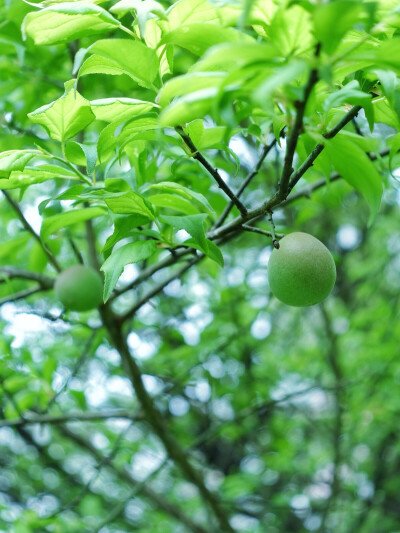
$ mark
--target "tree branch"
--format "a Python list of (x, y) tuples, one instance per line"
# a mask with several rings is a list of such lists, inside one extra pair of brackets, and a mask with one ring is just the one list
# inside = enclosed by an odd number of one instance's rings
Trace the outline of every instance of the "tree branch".
[[(261, 167), (263, 162), (270, 151), (274, 147), (276, 143), (276, 138), (269, 144), (264, 146), (264, 147), (257, 163), (253, 170), (247, 175), (242, 184), (236, 193), (236, 197), (239, 198), (252, 180), (258, 173)], [(215, 229), (221, 226), (224, 222), (235, 204), (232, 199), (225, 208), (223, 212), (217, 222), (215, 223), (214, 228)]]
[[(188, 529), (194, 533), (211, 533), (201, 526), (192, 521), (190, 517), (183, 513), (183, 511), (168, 501), (160, 494), (154, 491), (150, 486), (141, 484), (140, 490), (148, 499), (152, 501), (155, 506), (185, 525)], [(88, 440), (63, 426), (59, 428), (63, 435), (72, 440), (81, 447), (89, 451), (98, 461), (108, 465), (118, 476), (118, 477), (134, 487), (135, 490), (139, 484), (133, 477), (129, 471), (116, 466), (113, 460), (109, 460), (101, 454), (97, 448)]]
[[(288, 189), (288, 195), (299, 180), (305, 173), (313, 164), (317, 157), (318, 157), (325, 147), (325, 145), (321, 144), (317, 144), (315, 147), (300, 167), (293, 173), (291, 177), (290, 182)], [(338, 122), (334, 128), (322, 136), (326, 139), (331, 139), (334, 137), (357, 115), (361, 108), (361, 106), (355, 106)]]
[(76, 421), (84, 421), (110, 419), (118, 418), (134, 420), (141, 420), (142, 418), (137, 415), (134, 416), (129, 410), (123, 409), (111, 409), (113, 410), (78, 412), (74, 412), (57, 415), (39, 415), (30, 413), (24, 414), (19, 418), (0, 420), (0, 427), (20, 427), (35, 424), (63, 424)]
[[(285, 199), (290, 191), (288, 188), (289, 186), (289, 180), (293, 170), (293, 161), (299, 136), (300, 136), (303, 125), (303, 120), (307, 103), (312, 90), (318, 79), (318, 72), (316, 68), (313, 68), (310, 73), (307, 84), (304, 90), (304, 95), (302, 101), (298, 103), (295, 121), (291, 132), (287, 140), (286, 150), (279, 191), (281, 199)], [(318, 43), (316, 48), (315, 57), (319, 57), (320, 48), (320, 44)]]
[(40, 237), (29, 223), (22, 212), (18, 204), (6, 190), (2, 190), (3, 194), (9, 203), (15, 211), (26, 230), (31, 233), (34, 238), (38, 243), (47, 257), (50, 263), (53, 265), (57, 272), (59, 272), (62, 270), (56, 259), (44, 244)]
[(50, 277), (39, 274), (37, 272), (33, 272), (11, 266), (4, 266), (0, 268), (0, 284), (2, 280), (21, 279), (36, 281), (40, 285), (43, 290), (51, 289), (54, 284), (54, 279)]
[(197, 149), (196, 147), (190, 138), (184, 131), (182, 127), (177, 127), (176, 130), (182, 138), (190, 150), (192, 157), (200, 162), (203, 167), (207, 170), (214, 179), (218, 185), (225, 193), (243, 216), (245, 216), (247, 212), (246, 208), (239, 199), (233, 192), (225, 183), (222, 178), (217, 169), (213, 168), (212, 166)]
[[(111, 338), (120, 355), (123, 365), (132, 384), (138, 399), (142, 407), (145, 418), (152, 428), (163, 444), (168, 455), (180, 469), (188, 481), (196, 485), (203, 499), (210, 507), (213, 511), (218, 521), (221, 532), (234, 533), (233, 529), (229, 523), (228, 517), (215, 494), (211, 493), (205, 484), (202, 475), (190, 462), (185, 452), (167, 429), (164, 418), (155, 405), (153, 400), (146, 390), (144, 386), (140, 369), (131, 354), (125, 337), (122, 332), (120, 325), (118, 325), (116, 318), (109, 307), (105, 306), (100, 310), (102, 317), (103, 323), (108, 330)], [(186, 264), (186, 268), (191, 267)]]

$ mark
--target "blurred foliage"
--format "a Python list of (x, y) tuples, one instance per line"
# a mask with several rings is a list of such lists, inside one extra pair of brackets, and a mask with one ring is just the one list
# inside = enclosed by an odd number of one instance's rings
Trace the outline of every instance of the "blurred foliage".
[[(281, 533), (285, 532), (396, 533), (400, 530), (399, 349), (400, 238), (398, 228), (400, 196), (398, 182), (400, 17), (397, 1), (216, 1), (212, 0), (59, 2), (46, 0), (37, 6), (14, 0), (0, 2), (0, 186), (2, 190), (0, 234), (0, 532), (15, 533), (220, 532)], [(305, 231), (322, 240), (334, 255), (338, 277), (333, 293), (322, 305), (291, 309), (270, 296), (266, 266), (273, 246), (268, 235), (244, 231), (240, 224), (216, 238), (216, 223), (229, 202), (187, 141), (187, 135), (234, 192), (259, 163), (265, 146), (272, 143), (268, 155), (240, 198), (250, 211), (274, 195), (284, 170), (288, 139), (303, 101), (305, 115), (299, 131), (293, 166), (296, 172), (319, 142), (328, 146), (285, 198), (274, 204), (276, 232)], [(106, 276), (106, 306), (80, 314), (63, 310), (50, 289), (58, 271), (78, 262), (95, 263), (95, 255)], [(175, 439), (187, 462), (200, 472), (210, 496), (230, 520), (228, 530), (187, 470), (184, 461), (171, 455), (165, 435)], [(121, 362), (125, 339), (140, 372), (145, 394), (135, 393), (129, 368)], [(323, 138), (354, 106), (361, 107), (333, 139)], [(319, 77), (305, 103), (303, 90), (313, 69)], [(254, 223), (265, 232), (271, 231), (264, 212)], [(148, 413), (154, 408), (161, 416), (165, 433)], [(239, 212), (234, 206), (221, 229), (234, 222)], [(147, 412), (142, 398), (154, 405)]]

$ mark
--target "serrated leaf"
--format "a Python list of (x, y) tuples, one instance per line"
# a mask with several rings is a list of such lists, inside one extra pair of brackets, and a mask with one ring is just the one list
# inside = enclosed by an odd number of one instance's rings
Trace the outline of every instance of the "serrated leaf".
[(370, 215), (368, 224), (371, 225), (379, 209), (383, 189), (382, 186), (382, 180), (373, 163), (359, 146), (348, 138), (342, 136), (340, 133), (332, 139), (326, 142), (326, 150), (331, 159), (333, 165), (337, 171), (348, 183), (359, 191), (365, 197), (370, 209)]
[(86, 54), (94, 54), (84, 62), (79, 71), (79, 77), (87, 74), (96, 73), (101, 73), (117, 75), (125, 74), (129, 76), (133, 79), (140, 85), (155, 90), (153, 83), (158, 74), (159, 66), (159, 61), (156, 52), (139, 41), (134, 41), (130, 39), (104, 39), (96, 42), (87, 49)]
[(101, 267), (101, 269), (105, 274), (104, 297), (104, 303), (108, 300), (118, 281), (126, 265), (139, 262), (152, 256), (158, 248), (154, 240), (148, 240), (146, 241), (139, 241), (127, 244), (114, 251), (106, 260)]
[(64, 141), (72, 137), (91, 123), (96, 118), (90, 107), (90, 103), (77, 92), (74, 89), (75, 80), (69, 80), (65, 85), (65, 92), (63, 96), (47, 105), (43, 106), (28, 114), (28, 116), (32, 122), (40, 124), (45, 128), (52, 139), (60, 141)]
[(151, 204), (144, 198), (136, 192), (131, 191), (125, 194), (112, 198), (105, 199), (107, 205), (114, 213), (121, 214), (137, 214), (145, 216), (152, 220), (156, 218)]
[(49, 236), (55, 233), (65, 227), (91, 219), (106, 214), (106, 210), (99, 207), (87, 207), (89, 208), (73, 210), (47, 218), (43, 221), (40, 233), (41, 239), (45, 242), (48, 240)]
[(181, 230), (185, 230), (203, 249), (208, 251), (208, 244), (205, 235), (204, 222), (208, 215), (204, 214), (194, 214), (196, 215), (180, 216), (163, 216), (162, 220), (176, 229)]
[(77, 2), (64, 2), (52, 5), (40, 11), (28, 13), (23, 22), (22, 29), (24, 34), (29, 35), (34, 41), (36, 45), (43, 45), (56, 44), (71, 41), (83, 37), (114, 29), (120, 25), (119, 21), (115, 19), (112, 15), (98, 5), (88, 2), (81, 1)]

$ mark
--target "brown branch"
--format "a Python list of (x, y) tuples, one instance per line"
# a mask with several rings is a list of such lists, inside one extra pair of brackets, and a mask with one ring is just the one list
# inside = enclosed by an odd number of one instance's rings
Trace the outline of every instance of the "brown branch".
[(16, 212), (21, 222), (26, 230), (31, 233), (34, 238), (38, 243), (47, 257), (50, 263), (53, 265), (57, 272), (59, 272), (62, 270), (56, 259), (53, 255), (48, 249), (43, 242), (40, 237), (29, 223), (22, 212), (18, 204), (6, 190), (2, 190), (3, 195), (4, 195), (8, 202)]
[[(304, 92), (303, 99), (297, 105), (297, 111), (294, 124), (290, 135), (288, 136), (284, 161), (279, 190), (281, 199), (285, 199), (290, 191), (289, 188), (289, 181), (293, 171), (293, 162), (298, 139), (301, 133), (303, 126), (303, 120), (307, 103), (314, 86), (318, 80), (318, 70), (314, 67), (311, 71)], [(320, 44), (318, 43), (316, 48), (315, 57), (319, 57), (320, 48)]]
[(226, 184), (223, 180), (217, 169), (213, 168), (212, 166), (198, 150), (188, 135), (184, 131), (182, 127), (177, 127), (176, 130), (182, 138), (190, 150), (193, 158), (200, 162), (201, 165), (206, 169), (216, 182), (221, 190), (223, 190), (233, 203), (238, 209), (240, 213), (244, 216), (247, 214), (247, 210), (243, 203), (239, 199), (233, 192)]
[[(318, 157), (325, 147), (325, 145), (321, 144), (317, 144), (310, 154), (302, 164), (291, 176), (290, 183), (288, 189), (288, 195), (299, 180), (305, 173), (313, 164), (317, 157)], [(361, 106), (355, 106), (338, 122), (334, 128), (322, 136), (326, 139), (331, 139), (334, 137), (357, 115), (361, 108)]]
[[(164, 418), (155, 405), (153, 400), (146, 390), (142, 378), (141, 372), (136, 362), (131, 355), (126, 339), (116, 318), (109, 307), (105, 306), (101, 310), (102, 320), (109, 333), (114, 345), (119, 353), (125, 370), (132, 384), (143, 411), (146, 420), (160, 439), (163, 444), (168, 455), (180, 469), (188, 481), (196, 485), (203, 499), (210, 507), (213, 511), (218, 521), (221, 532), (234, 533), (234, 529), (230, 526), (228, 517), (225, 511), (222, 507), (216, 495), (207, 488), (202, 475), (190, 462), (185, 452), (167, 429)], [(190, 267), (186, 264), (186, 268)]]

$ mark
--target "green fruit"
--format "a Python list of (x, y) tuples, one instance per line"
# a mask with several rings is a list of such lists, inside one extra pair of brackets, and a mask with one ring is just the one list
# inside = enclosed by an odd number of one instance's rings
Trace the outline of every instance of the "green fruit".
[(55, 295), (67, 309), (79, 311), (85, 311), (93, 309), (99, 306), (102, 300), (103, 286), (102, 280), (98, 272), (92, 268), (81, 265), (75, 265), (63, 271), (58, 277), (54, 286)]
[(329, 295), (333, 288), (336, 278), (336, 270), (334, 260), (330, 252), (323, 243), (311, 235), (300, 232), (294, 232), (283, 237), (279, 242), (279, 249), (274, 249), (271, 255), (268, 266), (268, 273), (270, 288), (275, 297), (287, 305), (303, 307), (313, 305), (322, 301)]

